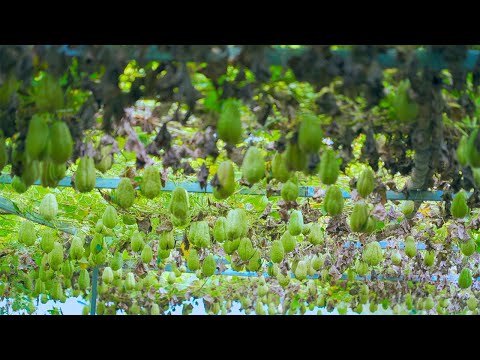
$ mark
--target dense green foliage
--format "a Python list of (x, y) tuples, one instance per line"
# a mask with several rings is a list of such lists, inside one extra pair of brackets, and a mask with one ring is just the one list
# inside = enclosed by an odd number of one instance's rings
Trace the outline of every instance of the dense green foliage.
[[(208, 313), (227, 313), (236, 300), (248, 314), (302, 313), (314, 308), (362, 313), (373, 312), (380, 306), (395, 313), (477, 313), (479, 265), (479, 180), (480, 142), (478, 136), (478, 69), (462, 71), (467, 46), (426, 46), (423, 55), (444, 57), (448, 69), (415, 62), (415, 47), (398, 47), (398, 69), (383, 69), (378, 59), (388, 48), (381, 46), (354, 46), (346, 57), (329, 46), (297, 48), (284, 66), (268, 64), (273, 46), (243, 46), (233, 59), (212, 58), (212, 46), (157, 46), (151, 52), (176, 54), (176, 59), (148, 59), (144, 46), (90, 46), (76, 57), (57, 51), (58, 47), (0, 46), (0, 166), (3, 180), (12, 178), (12, 184), (0, 184), (0, 196), (13, 202), (17, 215), (0, 213), (0, 299), (8, 299), (10, 310), (34, 311), (36, 299), (64, 302), (69, 296), (82, 296), (89, 302), (93, 284), (92, 269), (99, 268), (97, 313), (111, 315), (122, 309), (130, 314), (163, 313), (187, 300), (202, 298)], [(419, 189), (444, 190), (444, 202), (388, 201), (386, 189), (414, 194)], [(122, 178), (116, 190), (95, 189), (95, 178)], [(187, 192), (181, 184), (196, 181), (203, 188), (211, 184), (212, 194)], [(21, 218), (38, 212), (47, 223), (43, 226)], [(300, 197), (300, 186), (314, 186), (314, 197)], [(73, 176), (70, 188), (57, 186), (65, 176)], [(236, 275), (257, 274), (253, 277), (213, 275), (234, 271)], [(266, 195), (243, 195), (240, 190), (253, 192)], [(349, 191), (351, 199), (342, 199), (342, 191)], [(160, 191), (168, 182), (175, 190)], [(184, 314), (192, 310), (190, 305), (183, 306)], [(383, 250), (378, 241), (387, 241)], [(63, 230), (76, 229), (75, 235)]]

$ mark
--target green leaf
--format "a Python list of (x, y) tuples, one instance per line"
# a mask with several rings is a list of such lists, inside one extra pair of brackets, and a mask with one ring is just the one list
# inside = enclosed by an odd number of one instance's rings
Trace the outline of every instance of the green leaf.
[(220, 102), (218, 99), (218, 95), (216, 90), (212, 90), (207, 93), (207, 94), (204, 100), (204, 106), (208, 109), (215, 111), (220, 112), (221, 106)]

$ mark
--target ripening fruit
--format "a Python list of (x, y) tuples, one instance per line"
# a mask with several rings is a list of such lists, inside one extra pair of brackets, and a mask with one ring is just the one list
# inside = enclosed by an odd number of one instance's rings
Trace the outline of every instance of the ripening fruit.
[(285, 183), (282, 186), (281, 191), (281, 195), (284, 201), (288, 202), (290, 201), (294, 201), (298, 198), (300, 191), (299, 187), (297, 182), (295, 182), (290, 179)]
[(456, 152), (458, 162), (463, 166), (467, 166), (468, 164), (468, 136), (464, 135), (463, 135), (460, 140), (458, 144), (458, 146)]
[(178, 187), (173, 190), (171, 198), (168, 209), (171, 214), (175, 217), (181, 219), (185, 219), (188, 217), (189, 207), (189, 200), (188, 193), (183, 187)]
[(350, 217), (350, 227), (353, 232), (361, 232), (366, 225), (368, 221), (368, 207), (366, 203), (362, 201), (355, 203), (352, 213)]
[(290, 173), (285, 160), (285, 155), (277, 152), (273, 157), (271, 167), (272, 165), (272, 174), (275, 179), (280, 182), (285, 183), (290, 177)]
[(346, 303), (342, 301), (337, 306), (337, 310), (340, 316), (341, 315), (346, 315), (348, 310), (348, 308), (347, 303)]
[(156, 304), (152, 304), (150, 312), (150, 315), (160, 315), (160, 309), (159, 305), (155, 303)]
[(63, 296), (63, 289), (61, 283), (57, 281), (53, 283), (53, 287), (51, 291), (50, 290), (51, 297), (55, 300), (61, 300)]
[(117, 271), (121, 269), (123, 265), (123, 261), (122, 254), (121, 252), (116, 252), (111, 261), (110, 265), (113, 271)]
[(306, 279), (308, 267), (306, 261), (302, 260), (298, 262), (298, 263), (294, 273), (296, 278), (297, 279), (301, 281), (302, 280)]
[(301, 151), (297, 143), (288, 142), (284, 155), (287, 168), (290, 171), (302, 171), (306, 169), (308, 162), (308, 158), (307, 154)]
[(28, 220), (24, 220), (20, 225), (18, 232), (18, 240), (19, 242), (24, 244), (27, 246), (32, 246), (35, 242), (37, 237), (36, 235), (35, 228), (34, 224), (30, 221)]
[(135, 198), (135, 191), (131, 182), (128, 178), (122, 178), (117, 186), (115, 190), (115, 201), (118, 205), (124, 209), (128, 209), (134, 204)]
[(284, 250), (285, 254), (286, 253), (292, 252), (295, 249), (296, 245), (296, 240), (294, 236), (288, 231), (287, 231), (281, 236), (280, 240), (282, 243)]
[(415, 206), (414, 201), (410, 200), (406, 200), (401, 203), (400, 210), (405, 216), (407, 216), (411, 215), (414, 211)]
[(238, 239), (247, 235), (248, 229), (248, 221), (247, 216), (245, 210), (241, 209), (233, 209), (229, 211), (227, 216), (226, 225), (227, 236), (229, 240)]
[(241, 260), (246, 261), (250, 259), (253, 255), (254, 254), (254, 250), (253, 245), (250, 239), (246, 237), (245, 237), (241, 239), (238, 249), (238, 253)]
[(393, 264), (397, 266), (400, 265), (402, 259), (401, 255), (399, 251), (395, 251), (392, 255), (391, 258)]
[(102, 265), (105, 263), (107, 256), (107, 250), (106, 245), (102, 245), (102, 250), (101, 250), (97, 252), (91, 252), (89, 256), (89, 259), (92, 265), (99, 266), (97, 265)]
[(405, 304), (406, 306), (409, 311), (412, 310), (413, 306), (413, 302), (412, 295), (409, 293), (407, 293), (405, 297)]
[(247, 266), (247, 270), (250, 271), (254, 272), (259, 270), (261, 267), (262, 263), (260, 250), (259, 249), (255, 249), (252, 256), (250, 258)]
[(424, 300), (424, 301), (423, 305), (424, 309), (428, 311), (433, 309), (433, 308), (435, 304), (433, 298), (430, 296)]
[(38, 81), (37, 85), (34, 89), (32, 96), (35, 102), (35, 106), (37, 111), (42, 112), (55, 112), (58, 110), (63, 109), (64, 105), (64, 93), (60, 83), (60, 80), (52, 75), (48, 74), (44, 74), (44, 76)]
[(311, 261), (311, 267), (315, 270), (313, 271), (318, 271), (322, 268), (324, 264), (324, 260), (323, 256), (319, 255), (314, 255)]
[(460, 249), (463, 255), (466, 256), (470, 256), (474, 254), (476, 250), (477, 245), (475, 241), (472, 238), (467, 241), (468, 242), (462, 243), (460, 245)]
[(200, 267), (200, 263), (198, 253), (196, 249), (192, 248), (189, 251), (187, 262), (187, 264), (188, 268), (192, 271), (195, 271), (199, 269)]
[(217, 123), (217, 133), (219, 138), (225, 142), (231, 145), (235, 145), (242, 141), (242, 137), (243, 132), (240, 114), (239, 105), (237, 101), (233, 99), (227, 99), (223, 103), (219, 119)]
[(344, 204), (344, 200), (342, 192), (337, 186), (333, 185), (329, 186), (326, 192), (324, 200), (324, 206), (329, 216), (337, 216), (341, 214), (343, 210)]
[(320, 124), (320, 119), (316, 116), (312, 114), (303, 114), (301, 117), (301, 121), (298, 132), (298, 145), (301, 150), (306, 153), (318, 153), (323, 139), (323, 135), (322, 130)]
[(369, 290), (368, 285), (364, 284), (363, 283), (360, 287), (359, 292), (360, 299), (359, 299), (362, 304), (366, 304), (368, 302), (369, 294)]
[(214, 240), (219, 243), (223, 243), (227, 238), (227, 219), (224, 217), (218, 217), (216, 221), (214, 226), (213, 233)]
[(149, 199), (153, 199), (159, 195), (161, 191), (162, 186), (161, 185), (161, 180), (159, 171), (153, 166), (149, 166), (144, 169), (143, 177), (140, 186), (140, 190), (143, 196), (147, 197)]
[(364, 198), (365, 198), (373, 192), (375, 184), (374, 174), (372, 170), (369, 168), (367, 168), (363, 170), (358, 179), (356, 188), (359, 194)]
[(57, 181), (57, 182), (62, 179), (63, 179), (66, 173), (67, 168), (65, 163), (58, 164), (52, 163), (51, 164), (51, 177)]
[(210, 229), (207, 221), (199, 221), (198, 223), (197, 221), (195, 240), (195, 245), (200, 248), (206, 248), (210, 247), (211, 242), (210, 239)]
[(46, 289), (45, 288), (45, 283), (39, 279), (35, 281), (35, 285), (33, 295), (34, 297), (38, 297), (41, 294), (45, 293)]
[(288, 274), (286, 275), (282, 274), (279, 270), (276, 276), (277, 280), (282, 288), (286, 288), (289, 284), (291, 280), (290, 276)]
[(289, 231), (291, 235), (296, 236), (301, 234), (304, 225), (303, 216), (302, 212), (299, 210), (293, 210), (290, 215), (290, 217), (288, 223), (288, 231)]
[(356, 280), (356, 273), (354, 269), (351, 268), (347, 270), (347, 277), (349, 281), (353, 281)]
[[(133, 225), (137, 223), (136, 218), (134, 215), (127, 214), (123, 214), (125, 215), (122, 215), (122, 220), (125, 225)], [(103, 222), (102, 225), (103, 227)]]
[(227, 254), (230, 255), (236, 250), (238, 249), (241, 239), (239, 238), (231, 241), (229, 240), (225, 241), (224, 245), (224, 249)]
[(45, 187), (54, 187), (58, 186), (59, 177), (56, 176), (57, 171), (56, 167), (60, 165), (55, 165), (54, 163), (49, 160), (46, 159), (42, 161), (41, 172), (40, 181), (41, 179), (41, 185)]
[(245, 154), (242, 165), (242, 174), (243, 178), (247, 180), (249, 184), (254, 184), (264, 178), (265, 174), (265, 161), (263, 156), (258, 148), (252, 146), (248, 148)]
[(366, 224), (362, 230), (362, 232), (367, 233), (372, 233), (376, 228), (376, 221), (373, 216), (369, 216)]
[(111, 267), (105, 267), (102, 274), (102, 281), (107, 284), (109, 284), (113, 283), (114, 277), (113, 271)]
[(141, 307), (137, 304), (139, 303), (134, 302), (130, 307), (128, 310), (128, 314), (133, 315), (139, 315), (141, 312)]
[(282, 241), (279, 240), (275, 240), (272, 244), (272, 246), (270, 252), (270, 258), (273, 263), (279, 263), (283, 261), (285, 253), (284, 248)]
[(272, 265), (267, 266), (267, 272), (268, 276), (274, 277), (278, 274), (280, 270), (277, 264), (273, 263)]
[(213, 275), (214, 275), (216, 268), (216, 263), (213, 255), (211, 254), (209, 254), (203, 261), (202, 268), (202, 272), (205, 277), (209, 277)]
[(82, 258), (85, 250), (84, 249), (84, 244), (82, 238), (78, 237), (79, 236), (74, 236), (70, 247), (69, 254), (70, 258), (74, 260), (78, 260)]
[(324, 242), (324, 231), (320, 223), (312, 223), (310, 227), (310, 231), (308, 235), (308, 240), (311, 244), (316, 245), (318, 245)]
[(101, 172), (104, 173), (110, 169), (112, 168), (113, 162), (114, 159), (112, 153), (111, 155), (112, 145), (107, 146), (103, 147), (100, 150), (100, 154), (101, 158), (99, 160), (95, 158), (95, 168)]
[(323, 184), (328, 185), (332, 185), (336, 182), (339, 175), (339, 166), (334, 149), (327, 149), (321, 157), (319, 174), (321, 180)]
[(53, 220), (56, 216), (58, 212), (58, 204), (56, 198), (54, 194), (46, 194), (43, 198), (40, 204), (39, 208), (39, 212), (42, 217), (46, 220), (49, 221)]
[(108, 205), (103, 214), (102, 219), (103, 223), (107, 228), (112, 229), (118, 224), (118, 217), (116, 209), (112, 206)]
[(72, 262), (73, 261), (68, 261), (63, 262), (63, 263), (61, 267), (61, 271), (65, 278), (66, 279), (71, 279), (73, 275), (74, 270), (74, 266)]
[(360, 276), (365, 276), (367, 273), (369, 269), (368, 264), (365, 262), (358, 259), (357, 259), (355, 263), (355, 269), (356, 273)]
[(413, 258), (416, 254), (417, 250), (417, 247), (414, 238), (411, 236), (407, 236), (405, 239), (404, 243), (405, 249), (405, 253), (409, 258)]
[(220, 200), (225, 199), (231, 195), (235, 190), (236, 185), (235, 180), (233, 164), (229, 159), (220, 163), (218, 167), (216, 175), (218, 183), (213, 187), (213, 193), (214, 197)]
[(142, 234), (137, 230), (135, 230), (131, 237), (131, 245), (132, 249), (134, 252), (138, 252), (142, 250), (143, 249), (145, 245)]
[(75, 186), (78, 191), (83, 193), (85, 192), (89, 192), (95, 188), (96, 182), (96, 174), (95, 170), (94, 161), (92, 157), (87, 156), (80, 158), (75, 178)]
[(40, 243), (40, 244), (42, 251), (48, 254), (49, 253), (53, 250), (55, 242), (55, 234), (53, 230), (51, 229), (45, 229), (42, 233), (42, 237)]
[[(195, 245), (196, 241), (196, 238), (198, 233), (197, 229), (198, 225), (198, 221), (194, 221), (196, 222), (191, 222), (189, 227), (188, 234), (188, 239), (191, 244)], [(165, 245), (160, 244), (160, 246), (164, 246), (165, 248)]]
[(358, 303), (356, 307), (353, 310), (355, 313), (360, 314), (363, 312), (363, 304), (359, 303)]
[(60, 243), (55, 243), (54, 246), (53, 250), (49, 253), (49, 264), (53, 270), (58, 270), (63, 262), (63, 258), (64, 254), (63, 247)]
[(173, 231), (165, 231), (160, 233), (159, 246), (161, 250), (171, 250), (175, 248), (175, 240), (174, 236)]
[(472, 284), (472, 275), (471, 270), (467, 268), (463, 268), (459, 276), (458, 280), (458, 284), (460, 288), (464, 289), (469, 288)]
[[(39, 179), (40, 175), (40, 162), (36, 160), (32, 160), (24, 162), (23, 167), (23, 171), (21, 177), (22, 180), (26, 187), (33, 185), (35, 181)], [(56, 174), (60, 176), (59, 177), (63, 178), (64, 174), (65, 173), (61, 174)], [(65, 165), (62, 167), (65, 168)]]
[(468, 162), (472, 168), (479, 168), (480, 166), (480, 153), (477, 149), (476, 144), (478, 135), (480, 128), (478, 127), (473, 130), (468, 139), (467, 146), (467, 151), (466, 149)]
[(80, 272), (78, 280), (78, 285), (81, 290), (85, 290), (90, 287), (90, 277), (88, 271), (85, 269), (81, 269)]
[(469, 310), (471, 311), (475, 311), (477, 309), (478, 305), (476, 298), (472, 295), (470, 295), (466, 302)]
[(40, 160), (44, 154), (47, 147), (49, 136), (49, 128), (46, 119), (38, 115), (34, 115), (30, 121), (26, 138), (25, 143), (25, 151), (27, 155), (30, 160)]
[(49, 158), (56, 164), (63, 164), (67, 162), (72, 155), (73, 151), (73, 142), (70, 131), (67, 125), (62, 121), (55, 121), (50, 129), (50, 136), (48, 146), (49, 154)]
[(255, 314), (258, 315), (266, 315), (266, 313), (263, 305), (261, 301), (257, 301), (255, 309)]
[(469, 210), (466, 199), (467, 201), (466, 193), (462, 190), (456, 194), (452, 202), (451, 207), (451, 212), (453, 217), (456, 218), (463, 218), (467, 215), (468, 215)]
[(434, 250), (430, 250), (432, 251), (427, 251), (425, 252), (424, 261), (424, 265), (428, 267), (429, 267), (433, 266), (435, 259), (435, 254)]
[(148, 264), (152, 261), (153, 257), (152, 247), (151, 249), (150, 245), (146, 244), (143, 249), (141, 254), (141, 258), (143, 263)]
[(401, 81), (399, 85), (393, 101), (393, 107), (395, 110), (398, 119), (402, 122), (406, 122), (406, 123), (414, 121), (417, 117), (419, 111), (418, 104), (410, 99), (408, 92), (411, 86), (409, 81), (410, 80), (406, 79)]
[(130, 273), (127, 273), (125, 281), (125, 289), (128, 291), (135, 289), (136, 283), (134, 275), (132, 272), (128, 272)]
[(19, 176), (15, 175), (12, 180), (12, 188), (13, 188), (15, 192), (20, 193), (20, 194), (25, 192), (27, 189), (27, 187), (23, 180)]
[(311, 227), (313, 223), (307, 223), (309, 224), (304, 224), (304, 226), (302, 230), (302, 235), (305, 237), (309, 235), (311, 230)]
[(106, 247), (103, 235), (96, 233), (95, 233), (90, 244), (90, 254), (96, 255), (99, 253)]
[(98, 219), (96, 224), (95, 227), (95, 231), (98, 233), (102, 233), (104, 230), (104, 226), (103, 221), (102, 219)]
[(369, 243), (366, 245), (364, 250), (362, 254), (362, 258), (368, 265), (375, 266), (379, 264), (383, 259), (383, 253), (380, 244), (376, 241)]

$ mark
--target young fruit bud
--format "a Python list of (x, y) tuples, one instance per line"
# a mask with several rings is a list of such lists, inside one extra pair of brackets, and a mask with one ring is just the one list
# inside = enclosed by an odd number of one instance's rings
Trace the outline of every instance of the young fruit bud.
[(335, 151), (331, 149), (327, 149), (323, 154), (321, 158), (320, 165), (320, 169), (319, 173), (321, 182), (326, 185), (332, 185), (336, 182), (339, 175), (339, 165), (336, 156)]
[(359, 194), (364, 198), (365, 198), (370, 194), (371, 194), (374, 189), (375, 183), (374, 175), (373, 171), (369, 168), (365, 168), (362, 172), (359, 177), (356, 188)]
[(162, 186), (161, 185), (161, 180), (159, 171), (153, 166), (149, 166), (144, 169), (143, 177), (140, 186), (140, 190), (144, 196), (149, 199), (153, 199), (159, 195), (161, 191)]
[(242, 165), (242, 174), (243, 178), (247, 180), (249, 184), (254, 184), (264, 178), (265, 174), (265, 161), (261, 152), (258, 148), (252, 146), (248, 148), (245, 154)]

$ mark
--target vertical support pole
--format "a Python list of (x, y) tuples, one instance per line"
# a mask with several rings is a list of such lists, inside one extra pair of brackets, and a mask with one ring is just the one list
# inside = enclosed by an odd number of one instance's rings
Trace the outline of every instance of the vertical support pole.
[(96, 305), (97, 295), (98, 277), (98, 273), (99, 271), (98, 266), (95, 266), (93, 270), (92, 283), (91, 302), (90, 315), (95, 315), (96, 313)]

